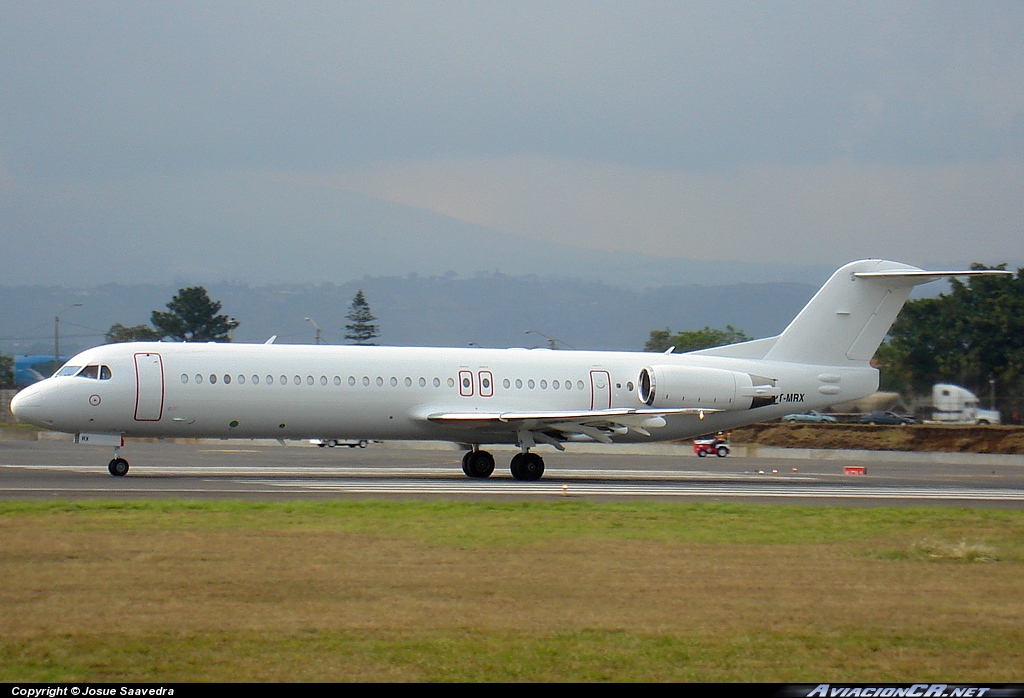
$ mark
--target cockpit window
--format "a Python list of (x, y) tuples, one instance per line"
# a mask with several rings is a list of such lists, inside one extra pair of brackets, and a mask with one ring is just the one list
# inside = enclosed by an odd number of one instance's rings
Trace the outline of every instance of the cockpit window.
[(88, 365), (77, 374), (77, 377), (99, 380), (109, 380), (112, 375), (111, 370), (106, 365)]
[(59, 376), (72, 376), (76, 374), (81, 368), (80, 366), (65, 365), (54, 375)]

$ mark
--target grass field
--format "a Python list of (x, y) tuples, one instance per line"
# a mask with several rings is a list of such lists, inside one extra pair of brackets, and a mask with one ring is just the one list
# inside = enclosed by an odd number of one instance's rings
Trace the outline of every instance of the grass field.
[(709, 504), (589, 504), (569, 500), (552, 503), (385, 502), (274, 503), (0, 503), (0, 681), (757, 681), (1024, 681), (1024, 512), (998, 510), (810, 507)]

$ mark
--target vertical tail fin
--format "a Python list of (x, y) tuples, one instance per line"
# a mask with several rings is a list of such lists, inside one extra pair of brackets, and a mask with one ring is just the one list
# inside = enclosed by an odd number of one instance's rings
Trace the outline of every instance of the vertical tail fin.
[(846, 264), (833, 275), (782, 333), (765, 355), (765, 359), (787, 362), (842, 366), (862, 366), (867, 365), (898, 315), (914, 286), (949, 276), (1003, 274), (1012, 273), (994, 270), (950, 271), (925, 271), (909, 265), (883, 260), (863, 260)]

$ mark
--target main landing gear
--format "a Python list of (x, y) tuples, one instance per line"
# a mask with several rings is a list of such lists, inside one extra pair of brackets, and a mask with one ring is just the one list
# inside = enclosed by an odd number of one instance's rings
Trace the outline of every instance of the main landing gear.
[[(540, 479), (544, 472), (544, 463), (542, 457), (534, 453), (526, 452), (514, 455), (510, 464), (510, 470), (514, 479), (524, 481), (535, 481)], [(463, 472), (469, 477), (482, 479), (488, 477), (494, 472), (495, 462), (493, 455), (486, 451), (478, 450), (471, 450), (464, 455), (462, 461)]]

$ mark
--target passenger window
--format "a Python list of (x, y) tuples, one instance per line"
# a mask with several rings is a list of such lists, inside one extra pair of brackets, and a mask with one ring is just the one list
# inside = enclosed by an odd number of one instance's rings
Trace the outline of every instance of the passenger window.
[(516, 379), (515, 384), (515, 385), (517, 389), (521, 389), (523, 386), (523, 381), (520, 379)]
[(539, 385), (541, 389), (547, 389), (547, 381), (545, 380), (541, 380)]
[(552, 389), (556, 390), (560, 388), (560, 385), (558, 380), (554, 380), (552, 383)]
[(435, 388), (440, 387), (440, 382), (439, 378), (435, 377), (433, 380), (433, 385)]
[(311, 386), (314, 385), (314, 378), (310, 375), (309, 374), (306, 378), (306, 383)]
[(226, 384), (230, 384), (231, 382), (231, 376), (227, 374), (225, 374), (223, 378), (223, 382)]
[(419, 385), (420, 387), (424, 387), (426, 386), (426, 382), (425, 378), (421, 377), (419, 379)]
[(237, 382), (240, 384), (244, 384), (246, 380), (245, 376), (240, 374), (237, 378)]
[(412, 386), (412, 381), (411, 377), (406, 377), (404, 382), (407, 388)]
[(392, 387), (396, 387), (398, 385), (398, 381), (396, 377), (391, 377), (390, 380), (390, 384)]
[(279, 376), (280, 384), (285, 385), (287, 385), (287, 377), (284, 375)]
[(183, 384), (187, 384), (189, 382), (189, 378), (186, 374), (182, 374), (181, 377), (181, 381)]
[(196, 374), (195, 378), (195, 382), (198, 384), (202, 384), (203, 380), (203, 378), (201, 374)]
[(531, 390), (535, 388), (535, 380), (531, 379), (527, 381), (527, 385), (530, 390), (531, 388)]
[(509, 378), (508, 380), (507, 378), (503, 380), (503, 386), (505, 389), (509, 389), (511, 384), (510, 383)]
[(259, 376), (255, 374), (252, 377), (252, 382), (254, 385), (258, 385), (260, 381)]
[(455, 381), (453, 378), (449, 377), (447, 380), (447, 384), (449, 388), (451, 388), (455, 386)]

